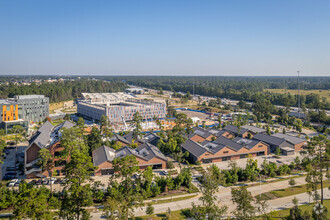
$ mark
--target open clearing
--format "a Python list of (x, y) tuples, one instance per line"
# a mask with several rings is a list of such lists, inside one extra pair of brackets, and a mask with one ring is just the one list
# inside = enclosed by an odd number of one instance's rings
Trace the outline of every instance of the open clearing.
[[(330, 101), (330, 90), (300, 90), (300, 94), (305, 95), (313, 94), (317, 94), (320, 95), (321, 99), (323, 97), (327, 98), (327, 101)], [(263, 91), (268, 91), (274, 93), (278, 93), (282, 94), (289, 93), (293, 95), (294, 95), (298, 94), (298, 90), (284, 89), (266, 89)]]

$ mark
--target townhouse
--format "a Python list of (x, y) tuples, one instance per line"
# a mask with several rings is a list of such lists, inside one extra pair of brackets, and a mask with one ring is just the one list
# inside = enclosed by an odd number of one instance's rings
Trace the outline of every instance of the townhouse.
[(266, 134), (259, 133), (254, 136), (253, 137), (254, 140), (263, 141), (261, 142), (267, 143), (270, 147), (271, 152), (275, 152), (277, 148), (280, 148), (283, 154), (286, 155), (290, 155), (294, 154), (294, 150), (295, 150), (294, 144), (293, 144), (289, 142), (283, 138), (280, 138), (275, 136), (271, 136)]
[(271, 136), (275, 137), (285, 139), (285, 140), (293, 145), (295, 151), (299, 151), (303, 150), (304, 146), (308, 145), (307, 144), (307, 140), (304, 138), (299, 138), (291, 135), (280, 133), (276, 133)]
[(150, 166), (154, 169), (165, 169), (166, 167), (167, 159), (163, 153), (155, 146), (149, 143), (144, 143), (135, 149), (125, 146), (118, 150), (115, 150), (107, 146), (102, 146), (92, 152), (93, 163), (97, 168), (95, 171), (95, 175), (103, 175), (114, 174), (113, 160), (116, 158), (119, 158), (131, 155), (135, 157), (138, 162), (138, 167), (139, 165), (140, 170), (143, 170)]
[(180, 145), (183, 152), (189, 151), (189, 158), (190, 162), (195, 163), (198, 161), (202, 163), (211, 163), (230, 160), (233, 160), (241, 158), (245, 158), (249, 155), (254, 156), (261, 156), (269, 154), (269, 146), (265, 143), (261, 141), (252, 140), (241, 138), (234, 139), (232, 140), (222, 136), (220, 136), (214, 141), (205, 140), (203, 143), (199, 143), (189, 138), (184, 144)]

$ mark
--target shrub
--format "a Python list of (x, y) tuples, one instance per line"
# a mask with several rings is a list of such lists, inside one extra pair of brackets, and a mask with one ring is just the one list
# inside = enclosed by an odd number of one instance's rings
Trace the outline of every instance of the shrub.
[(174, 167), (173, 162), (171, 161), (167, 161), (166, 164), (167, 169), (173, 169)]

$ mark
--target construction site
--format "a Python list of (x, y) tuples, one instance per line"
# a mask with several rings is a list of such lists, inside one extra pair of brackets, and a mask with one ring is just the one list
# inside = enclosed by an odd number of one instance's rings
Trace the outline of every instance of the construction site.
[(143, 121), (142, 125), (142, 129), (145, 130), (153, 129), (159, 127), (154, 119), (160, 120), (164, 127), (171, 124), (165, 121), (166, 115), (166, 106), (165, 101), (162, 102), (158, 101), (139, 99), (135, 96), (127, 93), (82, 93), (82, 99), (78, 101), (77, 108), (77, 113), (82, 116), (93, 121), (99, 121), (103, 115), (107, 117), (109, 121), (112, 125), (115, 130), (133, 130), (132, 126), (130, 125), (135, 113), (138, 111)]

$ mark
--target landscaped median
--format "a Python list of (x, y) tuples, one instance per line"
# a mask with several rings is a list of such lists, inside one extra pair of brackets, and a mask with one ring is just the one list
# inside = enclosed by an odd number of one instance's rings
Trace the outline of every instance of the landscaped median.
[[(262, 199), (269, 200), (271, 200), (284, 197), (295, 195), (307, 192), (307, 186), (306, 184), (304, 185), (295, 186), (291, 187), (282, 189), (275, 190), (261, 194)], [(323, 182), (323, 188), (327, 188), (330, 187), (330, 182), (327, 180)], [(320, 187), (322, 186), (318, 185), (318, 189), (322, 188)]]

